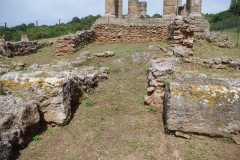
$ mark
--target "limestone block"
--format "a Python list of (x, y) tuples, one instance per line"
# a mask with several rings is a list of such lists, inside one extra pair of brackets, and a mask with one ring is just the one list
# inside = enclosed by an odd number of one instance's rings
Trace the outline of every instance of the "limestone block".
[(66, 124), (70, 120), (72, 108), (75, 105), (79, 104), (81, 100), (82, 93), (85, 89), (87, 91), (91, 87), (96, 86), (99, 80), (99, 72), (92, 67), (87, 67), (79, 71), (71, 72), (63, 72), (59, 73), (38, 71), (34, 73), (28, 73), (24, 74), (18, 73), (9, 73), (3, 76), (2, 81), (2, 86), (4, 91), (8, 96), (9, 94), (16, 95), (21, 95), (22, 98), (26, 100), (35, 100), (39, 106), (40, 111), (42, 120), (48, 122), (53, 122), (62, 125)]
[(165, 119), (168, 126), (168, 129), (172, 130), (181, 131), (187, 133), (189, 132), (206, 134), (211, 135), (220, 135), (225, 136), (231, 133), (235, 133), (240, 131), (240, 81), (235, 80), (211, 79), (205, 79), (207, 78), (199, 79), (186, 78), (172, 81), (167, 84), (166, 90), (167, 92), (165, 98)]

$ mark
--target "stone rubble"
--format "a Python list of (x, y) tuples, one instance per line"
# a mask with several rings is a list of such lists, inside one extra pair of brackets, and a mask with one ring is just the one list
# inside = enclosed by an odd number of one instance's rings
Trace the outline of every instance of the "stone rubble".
[(198, 41), (202, 42), (201, 41), (205, 40), (211, 43), (216, 46), (224, 48), (234, 48), (235, 46), (231, 41), (230, 36), (228, 35), (215, 32), (204, 32), (206, 33), (197, 34), (197, 41)]

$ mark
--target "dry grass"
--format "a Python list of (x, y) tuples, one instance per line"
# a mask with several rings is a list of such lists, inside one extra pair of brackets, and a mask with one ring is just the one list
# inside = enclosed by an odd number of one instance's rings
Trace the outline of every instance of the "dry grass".
[[(124, 160), (138, 160), (143, 159), (156, 160), (168, 160), (181, 158), (190, 160), (201, 159), (211, 159), (215, 160), (222, 159), (238, 160), (240, 156), (240, 147), (224, 139), (213, 139), (205, 137), (204, 140), (186, 140), (181, 138), (177, 138), (173, 135), (166, 135), (164, 131), (164, 127), (162, 119), (162, 114), (146, 108), (143, 104), (143, 97), (146, 93), (147, 87), (147, 73), (148, 63), (142, 63), (138, 64), (132, 63), (131, 56), (137, 52), (148, 52), (159, 57), (165, 57), (163, 52), (149, 51), (147, 47), (151, 44), (159, 44), (168, 48), (168, 43), (159, 43), (149, 42), (147, 43), (119, 43), (115, 44), (99, 43), (94, 43), (87, 46), (77, 53), (69, 56), (59, 58), (52, 56), (54, 53), (54, 47), (48, 47), (33, 55), (22, 57), (17, 57), (12, 60), (20, 60), (24, 62), (28, 65), (35, 63), (43, 64), (63, 60), (71, 61), (76, 59), (81, 52), (88, 51), (94, 53), (111, 50), (117, 54), (113, 57), (104, 59), (100, 58), (91, 60), (87, 65), (92, 65), (97, 67), (101, 66), (110, 67), (110, 72), (109, 79), (100, 83), (98, 87), (92, 90), (91, 94), (85, 95), (85, 99), (82, 104), (77, 107), (72, 120), (68, 125), (60, 127), (43, 127), (38, 134), (42, 136), (42, 140), (35, 142), (31, 142), (28, 147), (20, 151), (20, 155), (18, 159), (29, 159), (74, 160), (83, 159), (94, 160), (98, 159), (111, 160), (119, 159)], [(196, 47), (196, 56), (204, 58), (210, 58), (227, 54), (233, 57), (238, 57), (239, 49), (220, 49), (205, 43), (202, 47)], [(194, 75), (203, 72), (207, 72), (208, 76), (212, 77), (213, 71), (205, 68), (192, 67), (194, 65), (181, 65), (181, 73), (177, 74), (180, 76), (189, 72)], [(96, 103), (91, 107), (86, 107), (85, 102), (90, 99)], [(214, 70), (215, 74), (221, 75), (231, 70), (231, 68), (226, 71)], [(232, 74), (237, 74), (240, 72), (232, 70)], [(120, 58), (123, 62), (117, 62)]]

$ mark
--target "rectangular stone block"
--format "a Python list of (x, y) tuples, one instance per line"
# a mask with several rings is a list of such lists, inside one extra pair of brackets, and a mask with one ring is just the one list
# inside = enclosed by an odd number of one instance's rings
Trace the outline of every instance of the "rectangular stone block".
[(240, 131), (240, 81), (227, 80), (205, 79), (184, 79), (176, 80), (169, 82), (166, 88), (167, 92), (165, 98), (165, 119), (169, 130), (173, 130), (177, 131), (197, 133), (212, 135), (218, 135), (225, 136), (231, 133), (236, 133)]

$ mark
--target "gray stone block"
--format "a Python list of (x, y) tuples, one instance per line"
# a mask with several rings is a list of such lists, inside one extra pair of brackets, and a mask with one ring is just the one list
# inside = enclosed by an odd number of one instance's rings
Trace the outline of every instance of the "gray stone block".
[(165, 96), (165, 119), (169, 130), (173, 130), (177, 131), (198, 133), (212, 135), (219, 135), (223, 136), (227, 135), (231, 133), (236, 133), (240, 131), (240, 81), (227, 80), (205, 79), (195, 79), (187, 78), (185, 79), (175, 80), (168, 83), (166, 87), (167, 92)]

